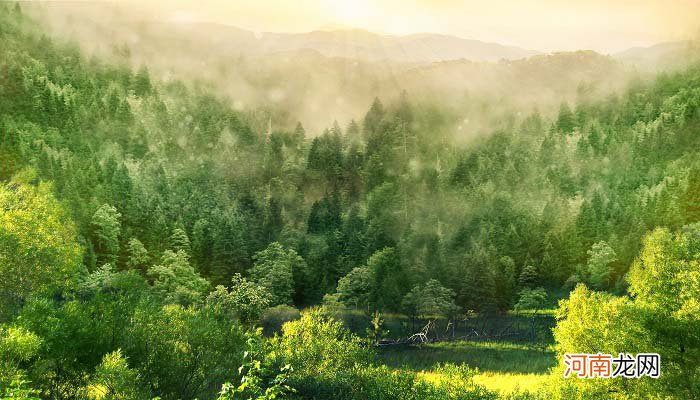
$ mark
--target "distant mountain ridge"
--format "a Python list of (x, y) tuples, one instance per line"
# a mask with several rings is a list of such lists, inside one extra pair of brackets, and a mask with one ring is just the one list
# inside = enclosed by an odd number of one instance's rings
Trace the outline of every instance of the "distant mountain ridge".
[(683, 68), (694, 62), (699, 61), (700, 45), (696, 42), (685, 40), (660, 43), (646, 47), (633, 47), (624, 51), (614, 54), (614, 58), (626, 64), (635, 66), (645, 70), (662, 70), (674, 68)]
[(253, 55), (294, 52), (302, 50), (313, 50), (326, 57), (338, 57), (372, 62), (387, 61), (395, 63), (427, 63), (451, 60), (464, 60), (487, 62), (522, 59), (542, 53), (538, 51), (446, 35), (421, 33), (402, 36), (384, 35), (358, 29), (336, 30), (319, 30), (303, 33), (257, 33), (232, 26), (210, 23), (196, 23), (178, 24), (161, 22), (147, 24), (151, 27), (167, 25), (171, 28), (182, 33), (202, 35), (210, 42), (214, 41), (223, 46), (236, 49), (241, 53)]
[[(325, 57), (336, 57), (373, 62), (388, 62), (406, 64), (422, 64), (458, 60), (480, 62), (513, 61), (546, 54), (556, 54), (561, 52), (548, 53), (517, 47), (441, 34), (421, 33), (406, 35), (385, 35), (358, 29), (318, 30), (301, 33), (257, 33), (229, 25), (210, 23), (190, 23), (186, 24), (158, 23), (182, 31), (198, 34), (209, 32), (212, 40), (228, 44), (229, 48), (234, 47), (241, 53), (258, 56), (281, 53), (296, 53), (302, 51), (311, 50)], [(647, 69), (666, 69), (678, 65), (685, 66), (687, 58), (693, 55), (697, 57), (699, 46), (696, 42), (685, 40), (660, 43), (646, 47), (633, 47), (609, 56), (625, 64)]]
[(325, 56), (334, 57), (352, 58), (369, 61), (387, 61), (405, 63), (425, 63), (448, 60), (467, 59), (473, 61), (491, 61), (520, 59), (541, 53), (517, 47), (460, 38), (454, 36), (422, 33), (403, 36), (383, 35), (361, 30), (342, 30), (322, 31), (318, 30), (306, 33), (265, 33), (258, 36), (257, 43), (263, 51), (272, 52), (293, 51), (305, 49), (315, 50)]
[[(181, 43), (195, 41), (201, 43), (204, 48), (220, 53), (245, 57), (287, 53), (291, 55), (315, 52), (322, 56), (369, 62), (389, 62), (395, 64), (422, 64), (458, 60), (481, 62), (513, 61), (550, 53), (500, 44), (442, 34), (420, 33), (401, 36), (380, 34), (360, 29), (346, 28), (332, 28), (299, 33), (256, 32), (231, 25), (209, 22), (182, 22), (146, 20), (137, 18), (126, 10), (118, 7), (106, 7), (105, 3), (61, 2), (47, 2), (33, 8), (48, 15), (59, 32), (70, 33), (89, 47), (115, 41), (135, 46), (140, 45), (140, 38), (157, 39), (165, 43), (176, 41)], [(663, 70), (686, 65), (696, 59), (700, 49), (698, 42), (684, 41), (661, 43), (647, 47), (635, 47), (610, 55), (620, 62), (647, 70)], [(115, 23), (104, 24), (105, 14)], [(84, 38), (99, 39), (92, 43)]]

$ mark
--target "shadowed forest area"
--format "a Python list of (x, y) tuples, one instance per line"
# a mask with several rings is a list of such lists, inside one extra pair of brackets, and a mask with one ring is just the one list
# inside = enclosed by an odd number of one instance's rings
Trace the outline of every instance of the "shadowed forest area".
[[(584, 52), (543, 56), (498, 65), (498, 69), (566, 72), (569, 65), (595, 64), (603, 73), (577, 75), (528, 107), (523, 99), (502, 103), (498, 96), (463, 96), (458, 103), (442, 104), (423, 84), (376, 98), (347, 122), (308, 131), (283, 104), (239, 107), (234, 96), (202, 84), (160, 75), (157, 67), (84, 51), (79, 43), (46, 30), (41, 18), (14, 3), (0, 4), (0, 399), (593, 399), (694, 399), (700, 394), (700, 64), (690, 63), (654, 74), (630, 72), (604, 56)], [(563, 353), (660, 353), (663, 371), (658, 379), (564, 379)], [(607, 71), (617, 80), (600, 90), (593, 80)], [(477, 134), (466, 135), (470, 122), (478, 125)], [(534, 77), (527, 88), (542, 87)], [(548, 97), (565, 92), (555, 103)]]

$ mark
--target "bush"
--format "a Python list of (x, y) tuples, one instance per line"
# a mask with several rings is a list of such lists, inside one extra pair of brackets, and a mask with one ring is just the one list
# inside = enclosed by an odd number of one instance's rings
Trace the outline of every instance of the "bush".
[(121, 349), (107, 354), (103, 357), (102, 362), (96, 367), (94, 375), (92, 376), (88, 385), (82, 394), (87, 398), (98, 400), (112, 399), (127, 400), (136, 400), (148, 397), (140, 385), (140, 378), (137, 372), (129, 367), (127, 360), (122, 354)]
[(22, 369), (32, 360), (36, 357), (43, 340), (32, 332), (21, 327), (13, 326), (6, 327), (0, 326), (0, 399), (34, 399), (33, 395), (38, 392), (28, 387), (28, 382), (26, 378), (26, 372)]
[(343, 327), (342, 323), (331, 318), (320, 308), (315, 308), (304, 312), (299, 320), (288, 322), (282, 326), (282, 335), (272, 340), (274, 351), (301, 373), (316, 374), (324, 371), (337, 370), (346, 370), (359, 366), (367, 366), (374, 357), (374, 353), (366, 347), (364, 341), (351, 333)]
[(437, 369), (436, 373), (439, 378), (429, 380), (412, 371), (391, 369), (386, 366), (372, 366), (366, 367), (357, 367), (346, 370), (328, 371), (317, 375), (297, 377), (291, 381), (301, 397), (312, 399), (356, 400), (461, 400), (480, 399), (485, 400), (498, 398), (497, 394), (473, 383), (472, 379), (473, 371), (463, 366), (446, 365)]
[(219, 394), (218, 400), (232, 400), (242, 398), (261, 400), (271, 400), (279, 398), (287, 398), (289, 394), (294, 393), (294, 389), (287, 384), (288, 376), (293, 370), (289, 364), (281, 366), (274, 363), (272, 357), (264, 358), (264, 343), (259, 342), (261, 333), (259, 329), (254, 332), (248, 333), (248, 349), (244, 354), (243, 364), (239, 369), (239, 386), (226, 381)]

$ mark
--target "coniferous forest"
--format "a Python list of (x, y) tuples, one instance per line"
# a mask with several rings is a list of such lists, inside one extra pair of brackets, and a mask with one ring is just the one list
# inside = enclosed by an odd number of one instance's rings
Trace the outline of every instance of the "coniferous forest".
[[(405, 91), (392, 99), (378, 97), (346, 124), (334, 123), (314, 133), (273, 109), (234, 107), (230, 98), (185, 80), (165, 79), (144, 63), (136, 66), (86, 53), (77, 43), (51, 34), (21, 4), (1, 3), (0, 20), (0, 399), (633, 399), (692, 399), (700, 397), (700, 64), (628, 79), (606, 95), (590, 95), (582, 84), (575, 99), (562, 97), (554, 107), (506, 108), (485, 133), (465, 142), (452, 133), (463, 122), (453, 109)], [(657, 379), (564, 379), (563, 353), (660, 353), (662, 375)], [(456, 352), (460, 342), (474, 351), (463, 359), (439, 356)], [(493, 358), (515, 365), (483, 374)], [(509, 376), (520, 383), (515, 390), (501, 391), (497, 386)], [(539, 371), (520, 369), (532, 359), (545, 360)], [(428, 342), (416, 344), (414, 335), (426, 325)], [(517, 340), (497, 340), (497, 333), (512, 332)], [(498, 101), (491, 100), (483, 109), (498, 108)]]

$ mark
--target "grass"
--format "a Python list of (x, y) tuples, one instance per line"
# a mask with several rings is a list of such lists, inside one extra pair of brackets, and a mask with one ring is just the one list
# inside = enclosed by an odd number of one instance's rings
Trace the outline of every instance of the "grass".
[(544, 309), (522, 309), (518, 311), (509, 311), (507, 315), (527, 317), (536, 316), (549, 316), (554, 317), (556, 313), (557, 308), (548, 308)]
[(486, 372), (478, 374), (474, 378), (474, 382), (483, 386), (490, 390), (503, 394), (508, 394), (516, 392), (535, 392), (544, 385), (549, 377), (547, 374), (527, 374), (501, 373)]
[(432, 370), (439, 364), (444, 363), (465, 364), (470, 367), (489, 372), (529, 374), (534, 373), (544, 373), (556, 363), (554, 352), (548, 349), (543, 351), (532, 348), (526, 344), (503, 342), (472, 342), (456, 341), (429, 344), (419, 347), (384, 348), (379, 351), (380, 360), (389, 367), (411, 369), (415, 371), (427, 371)]
[(543, 383), (547, 377), (548, 370), (556, 364), (556, 358), (554, 353), (551, 349), (539, 350), (528, 344), (505, 342), (473, 342), (458, 341), (452, 342), (433, 343), (419, 347), (387, 348), (380, 349), (379, 356), (381, 361), (390, 367), (400, 369), (408, 369), (418, 372), (428, 380), (440, 378), (435, 371), (437, 366), (444, 363), (465, 364), (472, 368), (477, 368), (480, 372), (474, 377), (475, 382), (482, 385), (491, 390), (505, 394), (517, 391), (533, 391)]

